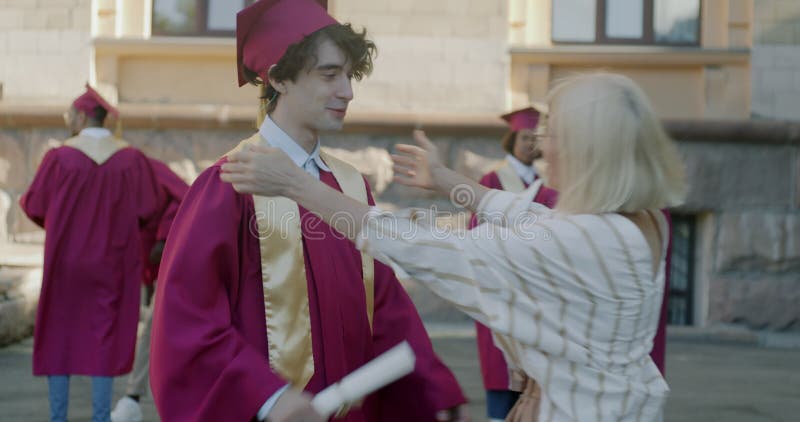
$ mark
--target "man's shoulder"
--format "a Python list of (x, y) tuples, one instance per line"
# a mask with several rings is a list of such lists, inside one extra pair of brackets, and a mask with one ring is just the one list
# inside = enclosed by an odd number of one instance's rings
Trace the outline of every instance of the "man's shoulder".
[(241, 197), (250, 196), (237, 192), (230, 183), (225, 182), (221, 180), (222, 165), (227, 162), (227, 157), (223, 156), (213, 164), (202, 171), (200, 173), (191, 185), (186, 196), (209, 195), (220, 195), (223, 197), (239, 200)]
[(226, 159), (231, 154), (236, 152), (240, 150), (247, 145), (253, 145), (257, 144), (261, 142), (262, 138), (259, 132), (255, 132), (250, 136), (242, 140), (232, 149), (224, 154), (220, 159), (221, 160)]
[(213, 184), (226, 185), (232, 187), (231, 185), (222, 181), (219, 177), (222, 171), (221, 169), (222, 165), (228, 161), (226, 156), (222, 156), (218, 160), (208, 167), (201, 171), (195, 180), (195, 183), (192, 185), (199, 183), (197, 182), (202, 182), (205, 184), (211, 183)]

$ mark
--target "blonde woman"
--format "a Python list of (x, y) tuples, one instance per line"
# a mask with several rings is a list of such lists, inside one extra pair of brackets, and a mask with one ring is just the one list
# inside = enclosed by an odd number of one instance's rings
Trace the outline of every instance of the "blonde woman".
[[(531, 202), (532, 188), (520, 194), (487, 189), (441, 165), (435, 148), (420, 131), (414, 134), (420, 146), (398, 145), (394, 163), (398, 182), (450, 194), (460, 204), (478, 213), (486, 221), (467, 235), (442, 232), (427, 224), (424, 212), (385, 213), (346, 197), (297, 170), (275, 149), (259, 148), (237, 154), (224, 168), (222, 177), (240, 191), (269, 196), (287, 196), (312, 211), (378, 259), (392, 265), (400, 275), (408, 274), (491, 330), (510, 362), (539, 384), (541, 391), (526, 391), (508, 419), (552, 421), (659, 421), (669, 388), (648, 355), (656, 329), (664, 284), (667, 224), (658, 209), (679, 204), (685, 192), (683, 167), (675, 146), (662, 129), (644, 94), (629, 78), (611, 74), (595, 74), (571, 78), (556, 87), (550, 96), (548, 134), (543, 146), (549, 184), (561, 192), (554, 211)], [(541, 401), (525, 399), (540, 392)]]

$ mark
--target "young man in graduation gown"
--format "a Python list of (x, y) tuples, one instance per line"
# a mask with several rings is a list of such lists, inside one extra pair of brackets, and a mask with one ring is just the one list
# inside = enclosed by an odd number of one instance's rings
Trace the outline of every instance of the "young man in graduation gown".
[(70, 375), (92, 376), (93, 421), (106, 421), (109, 417), (113, 377), (131, 371), (139, 310), (142, 265), (140, 228), (155, 221), (163, 210), (164, 199), (148, 160), (142, 153), (116, 138), (102, 126), (108, 112), (118, 117), (118, 112), (93, 89), (87, 85), (87, 92), (75, 100), (65, 117), (73, 137), (46, 153), (30, 187), (19, 201), (24, 212), (46, 231), (43, 278), (34, 332), (33, 373), (37, 376), (48, 376), (51, 420), (66, 421)]
[(188, 189), (188, 185), (163, 162), (148, 156), (154, 174), (166, 197), (166, 207), (159, 219), (155, 220), (141, 229), (143, 270), (142, 283), (146, 293), (143, 297), (143, 310), (140, 319), (143, 323), (137, 339), (133, 368), (127, 379), (125, 391), (125, 396), (119, 399), (111, 414), (111, 422), (141, 422), (143, 417), (139, 400), (147, 394), (149, 382), (149, 358), (153, 305), (152, 296), (166, 239), (182, 199)]
[[(538, 190), (534, 201), (553, 208), (557, 196), (556, 191), (543, 186), (541, 178), (534, 165), (534, 161), (542, 156), (537, 143), (537, 128), (542, 117), (540, 111), (533, 107), (528, 107), (500, 116), (509, 125), (509, 131), (502, 140), (502, 147), (507, 153), (503, 163), (496, 169), (484, 175), (480, 181), (481, 184), (490, 188), (506, 190), (513, 192), (521, 192), (535, 183)], [(504, 420), (521, 393), (510, 389), (510, 373), (502, 352), (493, 342), (491, 331), (485, 326), (476, 322), (478, 352), (483, 382), (486, 390), (487, 416), (492, 422)], [(477, 224), (474, 216), (470, 223), (470, 229)]]
[[(310, 405), (310, 397), (405, 339), (417, 354), (414, 373), (366, 398), (361, 404), (339, 412), (343, 421), (416, 421), (457, 420), (465, 399), (452, 373), (437, 358), (413, 304), (389, 268), (358, 252), (353, 245), (321, 220), (286, 198), (240, 194), (220, 178), (224, 157), (198, 177), (189, 190), (176, 217), (164, 254), (155, 299), (151, 355), (151, 386), (160, 415), (164, 421), (321, 421)], [(238, 146), (270, 145), (284, 150), (295, 163), (330, 186), (364, 202), (374, 202), (367, 183), (353, 167), (320, 150), (319, 131), (340, 129), (353, 92), (351, 82), (370, 73), (375, 45), (348, 25), (339, 24), (314, 0), (262, 0), (237, 14), (237, 45), (240, 86), (249, 81), (262, 85), (264, 119), (257, 133)]]

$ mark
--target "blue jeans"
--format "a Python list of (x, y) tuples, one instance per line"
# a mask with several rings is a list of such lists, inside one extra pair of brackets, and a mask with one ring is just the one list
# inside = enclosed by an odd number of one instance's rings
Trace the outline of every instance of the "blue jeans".
[(518, 392), (507, 390), (486, 390), (487, 404), (487, 416), (492, 419), (505, 419), (521, 394)]
[[(57, 376), (48, 376), (50, 408), (51, 412), (50, 422), (66, 422), (69, 397), (69, 375), (59, 375)], [(113, 381), (113, 377), (105, 377), (97, 376), (92, 378), (92, 401), (93, 411), (92, 422), (109, 422)]]

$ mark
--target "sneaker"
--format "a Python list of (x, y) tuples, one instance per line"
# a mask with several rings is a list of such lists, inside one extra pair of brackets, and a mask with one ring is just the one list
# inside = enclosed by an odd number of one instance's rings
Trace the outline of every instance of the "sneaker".
[(110, 416), (112, 422), (141, 422), (143, 418), (140, 406), (138, 402), (127, 396), (125, 396), (118, 401)]

